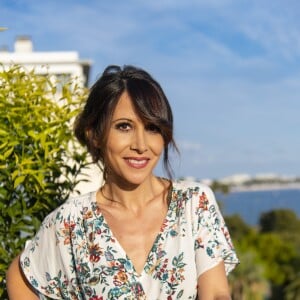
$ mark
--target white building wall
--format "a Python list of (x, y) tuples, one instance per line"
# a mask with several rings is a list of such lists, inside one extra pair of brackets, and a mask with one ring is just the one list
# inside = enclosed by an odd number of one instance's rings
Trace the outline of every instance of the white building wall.
[(18, 37), (14, 45), (14, 52), (10, 52), (6, 50), (0, 51), (0, 61), (5, 67), (9, 67), (12, 64), (17, 64), (21, 65), (30, 71), (30, 70), (34, 69), (37, 74), (45, 74), (60, 75), (64, 74), (78, 79), (84, 86), (88, 86), (89, 73), (92, 62), (89, 60), (83, 60), (79, 59), (78, 51), (56, 51), (48, 52), (46, 51), (42, 52), (34, 51), (32, 42), (29, 37)]

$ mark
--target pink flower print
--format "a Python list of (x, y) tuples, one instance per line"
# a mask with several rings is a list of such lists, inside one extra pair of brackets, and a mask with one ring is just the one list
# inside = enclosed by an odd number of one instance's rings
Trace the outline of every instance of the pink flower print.
[(203, 191), (202, 193), (199, 197), (199, 208), (201, 208), (205, 210), (208, 210), (208, 204), (209, 202), (205, 193)]
[(71, 237), (75, 236), (74, 235), (73, 231), (75, 227), (75, 223), (74, 222), (70, 222), (64, 221), (64, 228), (62, 229), (62, 233), (64, 237), (65, 235), (64, 244), (65, 245), (70, 244)]
[(195, 240), (195, 246), (194, 244), (195, 249), (204, 248), (203, 242), (201, 238), (200, 237)]

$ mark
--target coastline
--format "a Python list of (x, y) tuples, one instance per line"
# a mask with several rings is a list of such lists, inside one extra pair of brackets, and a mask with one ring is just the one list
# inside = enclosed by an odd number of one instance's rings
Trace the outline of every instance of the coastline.
[(263, 213), (281, 209), (287, 209), (295, 212), (300, 218), (300, 189), (299, 185), (285, 184), (277, 184), (262, 186), (261, 184), (257, 187), (248, 188), (235, 186), (235, 190), (231, 190), (228, 194), (217, 193), (217, 198), (222, 205), (221, 208), (225, 216), (239, 215), (246, 223), (252, 226), (255, 226), (259, 224), (260, 217)]
[(238, 192), (242, 192), (269, 191), (273, 191), (293, 189), (300, 189), (300, 182), (296, 183), (269, 183), (253, 184), (248, 186), (242, 185), (238, 185), (230, 186), (229, 184), (229, 192), (231, 193)]

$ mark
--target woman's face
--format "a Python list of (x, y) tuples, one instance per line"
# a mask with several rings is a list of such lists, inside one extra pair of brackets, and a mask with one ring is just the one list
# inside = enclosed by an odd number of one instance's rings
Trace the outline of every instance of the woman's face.
[(109, 127), (106, 152), (106, 158), (105, 162), (108, 172), (107, 180), (116, 180), (123, 183), (136, 185), (144, 182), (150, 178), (154, 168), (159, 160), (164, 147), (164, 140), (157, 127), (152, 124), (144, 124), (136, 113), (131, 100), (127, 92), (124, 92), (120, 98), (113, 114), (111, 123)]

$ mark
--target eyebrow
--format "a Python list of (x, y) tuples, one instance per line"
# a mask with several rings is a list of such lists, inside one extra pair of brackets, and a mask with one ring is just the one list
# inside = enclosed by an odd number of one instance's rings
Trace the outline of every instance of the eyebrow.
[(115, 123), (121, 121), (126, 121), (132, 123), (133, 123), (133, 120), (128, 118), (119, 118), (111, 121), (113, 122), (111, 123)]

